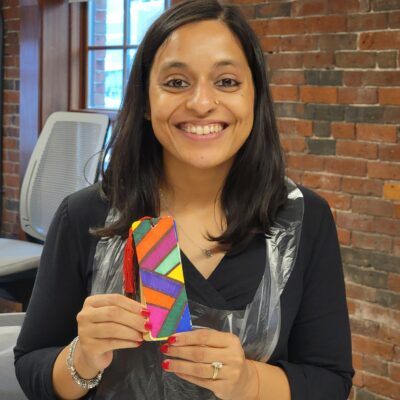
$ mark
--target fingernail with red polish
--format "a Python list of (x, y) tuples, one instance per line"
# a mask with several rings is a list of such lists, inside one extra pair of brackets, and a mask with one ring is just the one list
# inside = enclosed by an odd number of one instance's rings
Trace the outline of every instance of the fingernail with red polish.
[(148, 318), (150, 315), (150, 311), (148, 310), (142, 309), (144, 310), (141, 310), (140, 314), (144, 317)]
[(167, 341), (168, 341), (168, 345), (169, 343), (170, 345), (176, 343), (176, 337), (174, 336), (170, 336)]
[(161, 364), (161, 365), (164, 370), (168, 370), (169, 368), (169, 364), (171, 363), (167, 360), (164, 360)]
[(169, 348), (168, 344), (164, 344), (160, 346), (160, 351), (163, 353), (168, 353)]
[(152, 329), (152, 325), (151, 323), (147, 321), (144, 325), (144, 328), (148, 331), (150, 331)]
[(136, 341), (136, 342), (138, 346), (138, 347), (142, 345), (143, 343), (143, 341)]

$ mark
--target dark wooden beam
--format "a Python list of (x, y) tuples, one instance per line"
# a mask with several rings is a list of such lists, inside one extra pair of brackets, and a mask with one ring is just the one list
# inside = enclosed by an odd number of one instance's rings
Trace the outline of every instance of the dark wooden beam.
[(42, 127), (49, 116), (49, 115), (56, 111), (68, 111), (69, 89), (69, 21), (68, 2), (63, 0), (54, 0), (45, 3), (42, 9), (42, 50), (41, 55), (42, 65), (41, 94), (42, 92), (41, 123)]
[(41, 7), (38, 1), (30, 0), (20, 0), (20, 7), (21, 26), (20, 31), (20, 108), (19, 112), (20, 116), (20, 138), (19, 143), (20, 171), (21, 183), (31, 154), (41, 128), (40, 119), (41, 110), (40, 105), (41, 93), (40, 89), (41, 83), (40, 65), (41, 51), (41, 28), (42, 24)]
[(26, 170), (29, 159), (41, 130), (48, 116), (55, 111), (68, 111), (69, 91), (69, 12), (68, 3), (63, 0), (21, 0), (20, 5), (21, 24), (20, 39), (20, 169), (21, 182)]

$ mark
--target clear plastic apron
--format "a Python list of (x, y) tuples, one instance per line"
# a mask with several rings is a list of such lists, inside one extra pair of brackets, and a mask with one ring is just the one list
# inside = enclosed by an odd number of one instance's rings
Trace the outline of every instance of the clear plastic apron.
[[(248, 304), (245, 310), (235, 311), (213, 309), (189, 300), (192, 322), (195, 329), (206, 327), (235, 334), (240, 338), (245, 354), (248, 359), (266, 362), (274, 350), (278, 340), (280, 331), (280, 296), (295, 264), (301, 232), (304, 208), (303, 195), (291, 180), (287, 180), (288, 194), (288, 202), (280, 212), (271, 230), (271, 236), (266, 239), (266, 262), (264, 274), (252, 302)], [(215, 395), (210, 391), (180, 379), (175, 374), (162, 371), (161, 362), (165, 357), (160, 351), (160, 342), (145, 342), (142, 346), (136, 349), (115, 350), (112, 363), (105, 371), (101, 382), (93, 396), (96, 399), (112, 399), (125, 400), (129, 399), (146, 400), (216, 400)], [(110, 238), (103, 238), (98, 242), (94, 259), (92, 294), (111, 293), (122, 293), (122, 265), (125, 243), (125, 239), (117, 236)], [(110, 212), (106, 221), (112, 220), (112, 212)]]

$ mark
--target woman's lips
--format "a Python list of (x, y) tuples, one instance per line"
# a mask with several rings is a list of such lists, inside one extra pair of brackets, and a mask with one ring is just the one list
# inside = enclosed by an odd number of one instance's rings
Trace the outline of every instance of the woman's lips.
[(219, 123), (198, 124), (194, 123), (181, 123), (177, 125), (178, 129), (179, 129), (189, 134), (200, 136), (205, 136), (210, 135), (217, 134), (223, 131), (229, 124), (217, 122)]

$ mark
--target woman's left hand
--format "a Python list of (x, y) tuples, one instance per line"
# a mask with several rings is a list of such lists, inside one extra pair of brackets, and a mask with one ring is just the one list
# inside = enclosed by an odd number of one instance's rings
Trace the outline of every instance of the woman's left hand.
[[(251, 399), (257, 397), (257, 382), (250, 361), (246, 360), (244, 352), (238, 337), (232, 334), (209, 329), (200, 329), (189, 332), (176, 334), (169, 338), (168, 343), (161, 346), (161, 350), (167, 357), (171, 356), (178, 359), (166, 359), (162, 365), (164, 370), (174, 373), (182, 379), (211, 390), (219, 398), (224, 400)], [(213, 379), (214, 371), (213, 362), (220, 362), (224, 365), (218, 371), (217, 376)]]

